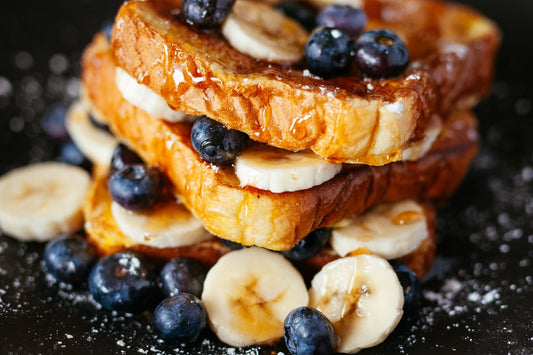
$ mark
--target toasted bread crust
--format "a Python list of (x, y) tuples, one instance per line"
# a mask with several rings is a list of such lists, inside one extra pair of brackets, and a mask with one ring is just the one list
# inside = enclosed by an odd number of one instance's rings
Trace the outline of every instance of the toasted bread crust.
[(235, 50), (217, 33), (200, 31), (179, 21), (174, 14), (180, 7), (180, 0), (136, 1), (126, 2), (119, 11), (113, 35), (113, 52), (116, 63), (138, 80), (165, 98), (171, 107), (196, 115), (206, 114), (230, 127), (247, 133), (252, 139), (285, 149), (298, 150), (309, 148), (331, 161), (380, 165), (402, 159), (402, 151), (421, 137), (426, 124), (434, 113), (445, 116), (455, 108), (470, 108), (486, 93), (491, 81), (494, 54), (499, 40), (499, 32), (492, 23), (470, 9), (436, 1), (406, 0), (367, 0), (362, 3), (370, 19), (368, 28), (388, 27), (397, 32), (407, 44), (412, 57), (411, 65), (400, 77), (384, 80), (363, 80), (356, 75), (325, 80), (310, 75), (300, 67), (290, 67), (258, 61)]
[(202, 160), (192, 148), (190, 140), (190, 124), (181, 123), (171, 124), (154, 118), (124, 100), (114, 84), (114, 63), (107, 43), (103, 35), (98, 35), (83, 55), (83, 80), (87, 93), (93, 104), (108, 118), (111, 129), (149, 164), (155, 166), (169, 178), (183, 202), (212, 234), (246, 245), (256, 245), (275, 250), (289, 249), (298, 241), (317, 228), (327, 227), (342, 219), (359, 214), (368, 208), (382, 202), (395, 201), (408, 198), (421, 200), (446, 198), (454, 191), (467, 171), (478, 147), (477, 123), (475, 117), (465, 111), (455, 113), (447, 119), (442, 134), (425, 157), (416, 162), (398, 162), (379, 167), (346, 165), (336, 177), (321, 185), (305, 190), (278, 194), (249, 187), (241, 188), (231, 168), (216, 168)]
[[(88, 239), (96, 248), (101, 255), (105, 255), (126, 250), (132, 250), (158, 259), (167, 260), (177, 257), (190, 257), (200, 261), (207, 266), (213, 266), (219, 258), (231, 250), (219, 238), (214, 238), (193, 245), (173, 248), (156, 248), (136, 243), (122, 233), (114, 219), (111, 210), (111, 198), (107, 186), (107, 167), (96, 166), (93, 172), (93, 182), (84, 203), (83, 209), (85, 220), (85, 229)], [(429, 235), (416, 250), (400, 259), (420, 277), (430, 270), (435, 252), (435, 230), (434, 226), (435, 210), (431, 205), (426, 204), (424, 209)], [(305, 261), (295, 262), (295, 265), (306, 279), (310, 280), (325, 264), (340, 257), (329, 248), (324, 248), (319, 254)]]

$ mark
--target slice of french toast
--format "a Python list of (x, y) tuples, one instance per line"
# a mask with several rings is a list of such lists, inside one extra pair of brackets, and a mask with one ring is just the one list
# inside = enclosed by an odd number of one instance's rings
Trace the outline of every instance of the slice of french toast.
[(478, 148), (477, 122), (474, 116), (466, 111), (457, 111), (447, 118), (441, 134), (429, 152), (417, 162), (397, 162), (378, 167), (362, 165), (345, 164), (340, 173), (325, 183), (308, 189), (291, 192), (275, 193), (250, 187), (241, 187), (231, 167), (216, 167), (202, 160), (192, 147), (190, 139), (191, 123), (169, 123), (155, 118), (129, 103), (122, 97), (115, 84), (115, 65), (106, 38), (100, 33), (84, 53), (82, 79), (87, 95), (95, 107), (108, 118), (110, 127), (116, 135), (140, 155), (146, 163), (156, 167), (169, 178), (182, 202), (203, 224), (214, 235), (246, 245), (255, 245), (275, 250), (288, 249), (315, 229), (330, 226), (344, 218), (356, 215), (379, 203), (406, 199), (437, 200), (445, 198), (452, 194), (464, 176)]
[(194, 115), (206, 115), (230, 127), (247, 133), (251, 139), (288, 150), (312, 149), (315, 153), (331, 161), (379, 165), (403, 159), (403, 151), (422, 136), (425, 127), (434, 113), (444, 117), (453, 110), (471, 108), (488, 90), (491, 80), (496, 48), (499, 42), (499, 31), (493, 23), (469, 8), (439, 1), (407, 0), (365, 0), (353, 2), (364, 9), (369, 19), (367, 29), (386, 28), (395, 31), (408, 47), (411, 57), (411, 64), (400, 77), (378, 80), (362, 79), (359, 75), (342, 76), (326, 80), (310, 74), (303, 63), (290, 66), (257, 60), (233, 48), (218, 31), (203, 31), (184, 23), (179, 16), (180, 0), (133, 0), (125, 3), (118, 12), (113, 33), (113, 52), (116, 63), (136, 79), (163, 97), (172, 108)]
[[(108, 169), (103, 166), (96, 166), (93, 171), (93, 180), (84, 204), (85, 231), (89, 240), (97, 249), (100, 254), (105, 255), (125, 250), (132, 250), (159, 259), (167, 260), (176, 257), (189, 257), (200, 261), (207, 266), (212, 266), (223, 255), (231, 250), (223, 241), (215, 237), (190, 245), (178, 247), (166, 247), (160, 248), (136, 242), (123, 233), (113, 216), (111, 208), (112, 200), (107, 187)], [(431, 268), (436, 245), (435, 228), (434, 229), (435, 209), (429, 204), (424, 204), (424, 216), (428, 230), (428, 235), (415, 250), (399, 258), (404, 263), (420, 277), (426, 274)], [(327, 245), (320, 253), (309, 259), (295, 263), (304, 276), (309, 280), (327, 263), (340, 257)], [(159, 216), (160, 219), (166, 216)]]

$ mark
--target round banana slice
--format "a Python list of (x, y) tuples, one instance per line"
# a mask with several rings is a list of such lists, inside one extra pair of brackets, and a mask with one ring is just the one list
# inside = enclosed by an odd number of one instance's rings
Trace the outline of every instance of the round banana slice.
[(145, 111), (153, 117), (162, 119), (171, 122), (178, 122), (190, 120), (191, 117), (181, 111), (173, 110), (161, 96), (145, 85), (138, 83), (136, 79), (131, 76), (120, 67), (116, 67), (115, 78), (117, 87), (124, 98), (127, 101), (133, 105)]
[(90, 183), (90, 176), (86, 171), (78, 167), (62, 163), (46, 162), (27, 166), (15, 169), (0, 177), (0, 229), (9, 235), (23, 241), (47, 241), (63, 233), (71, 233), (81, 229), (83, 221), (82, 205)]
[(312, 286), (309, 291), (309, 306), (319, 309), (332, 323), (341, 340), (337, 351), (343, 353), (353, 353), (365, 348), (379, 344), (389, 335), (399, 322), (403, 313), (403, 289), (394, 271), (386, 260), (374, 255), (360, 255), (338, 259), (325, 265), (320, 272), (316, 274), (312, 281)]
[(240, 181), (241, 186), (251, 186), (276, 193), (291, 191), (304, 190), (321, 184), (333, 178), (342, 168), (342, 164), (334, 164), (322, 159), (312, 152), (308, 151), (293, 152), (261, 145), (255, 145), (249, 147), (239, 155), (235, 163), (235, 172)]
[(222, 25), (222, 33), (228, 42), (239, 51), (256, 59), (289, 64), (295, 63), (303, 59), (308, 32), (297, 22), (278, 11), (269, 5), (264, 3), (253, 1), (240, 0), (235, 2), (231, 12)]
[(109, 165), (114, 150), (118, 143), (113, 135), (105, 131), (94, 126), (90, 121), (85, 104), (80, 101), (73, 103), (69, 110), (66, 119), (66, 127), (69, 134), (75, 144), (86, 157), (96, 164), (105, 165)]
[(136, 243), (158, 248), (177, 247), (191, 245), (213, 237), (206, 230), (198, 219), (191, 214), (189, 210), (182, 204), (173, 200), (169, 200), (158, 204), (148, 211), (138, 212), (133, 212), (126, 209), (115, 202), (111, 202), (111, 211), (114, 218), (121, 231)]
[(344, 220), (339, 227), (333, 229), (330, 243), (335, 252), (342, 257), (359, 248), (364, 248), (375, 254), (387, 259), (399, 258), (416, 250), (422, 241), (428, 237), (429, 233), (423, 207), (415, 201), (407, 200), (401, 202), (382, 204), (350, 220)]
[(283, 336), (283, 324), (284, 320), (291, 310), (301, 306), (307, 305), (309, 296), (303, 278), (299, 273), (281, 254), (254, 247), (230, 252), (222, 257), (210, 270), (205, 279), (202, 300), (205, 306), (211, 327), (220, 340), (232, 346), (245, 346), (268, 343), (277, 340)]

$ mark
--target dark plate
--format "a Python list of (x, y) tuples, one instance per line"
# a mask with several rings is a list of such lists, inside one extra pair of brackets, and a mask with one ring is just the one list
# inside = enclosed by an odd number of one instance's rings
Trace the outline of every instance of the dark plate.
[[(425, 282), (422, 307), (414, 319), (404, 320), (386, 342), (364, 353), (518, 353), (529, 354), (533, 352), (533, 279), (531, 262), (533, 254), (533, 122), (532, 27), (533, 1), (516, 0), (509, 4), (499, 1), (467, 1), (497, 21), (503, 29), (504, 41), (499, 57), (493, 92), (489, 98), (477, 107), (483, 143), (482, 149), (468, 176), (457, 193), (439, 214), (437, 228), (440, 241), (434, 270)], [(39, 124), (44, 111), (57, 100), (76, 93), (80, 52), (105, 20), (111, 18), (120, 2), (80, 0), (44, 2), (2, 2), (0, 17), (0, 173), (29, 162), (54, 159), (59, 144), (45, 137)], [(167, 352), (209, 354), (286, 352), (285, 347), (236, 349), (224, 347), (209, 331), (197, 344), (173, 349), (158, 341), (152, 333), (149, 315), (125, 316), (99, 309), (84, 289), (74, 290), (57, 283), (42, 271), (42, 244), (22, 243), (0, 235), (0, 353), (163, 353)]]

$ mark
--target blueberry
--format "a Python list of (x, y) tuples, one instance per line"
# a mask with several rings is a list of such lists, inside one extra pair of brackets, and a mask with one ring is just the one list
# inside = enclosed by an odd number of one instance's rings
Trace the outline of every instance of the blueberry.
[(304, 1), (294, 0), (284, 0), (276, 5), (276, 8), (289, 17), (295, 20), (301, 24), (305, 28), (309, 31), (312, 31), (316, 24), (315, 19), (317, 11), (313, 6), (308, 3)]
[(119, 252), (107, 256), (99, 260), (92, 269), (89, 275), (88, 283), (89, 291), (97, 302), (107, 309), (123, 312), (134, 313), (143, 311), (151, 308), (161, 300), (161, 294), (157, 282), (157, 274), (147, 260), (135, 253), (131, 252)]
[(154, 311), (153, 318), (153, 326), (155, 334), (167, 343), (176, 344), (187, 342), (194, 342), (198, 337), (200, 333), (206, 326), (207, 318), (205, 309), (202, 303), (196, 296), (186, 293), (180, 293), (161, 302)]
[(304, 306), (291, 311), (284, 321), (284, 337), (287, 348), (291, 354), (312, 355), (333, 354), (338, 344), (338, 339), (333, 326), (329, 320), (319, 311), (310, 307)]
[(312, 232), (304, 238), (297, 242), (294, 247), (281, 253), (290, 260), (300, 261), (308, 259), (314, 256), (319, 253), (329, 240), (331, 236), (331, 229), (327, 228), (322, 228), (316, 230)]
[(333, 27), (340, 29), (353, 38), (356, 37), (361, 33), (367, 22), (367, 17), (364, 11), (361, 10), (348, 5), (329, 5), (320, 10), (316, 18), (317, 25)]
[(112, 175), (109, 181), (109, 191), (112, 199), (123, 207), (131, 211), (140, 211), (145, 210), (153, 206), (157, 201), (161, 193), (162, 187), (162, 178), (159, 172), (155, 169), (145, 165), (133, 165), (125, 168)]
[(90, 160), (81, 152), (74, 142), (70, 141), (61, 146), (57, 160), (63, 162), (81, 167), (89, 171), (91, 170), (92, 164)]
[(419, 280), (415, 273), (404, 264), (397, 260), (390, 260), (389, 262), (393, 268), (396, 273), (401, 284), (403, 288), (404, 294), (404, 312), (409, 313), (418, 310), (418, 308), (421, 296), (421, 289)]
[(161, 278), (163, 290), (166, 296), (170, 297), (180, 293), (189, 293), (194, 295), (200, 297), (203, 289), (203, 285), (207, 271), (203, 264), (196, 260), (190, 258), (182, 257), (170, 260), (163, 268), (161, 272)]
[(247, 135), (239, 131), (229, 129), (224, 125), (205, 116), (200, 116), (195, 122), (192, 128), (191, 137), (193, 148), (201, 155), (203, 159), (211, 163), (218, 164), (227, 164), (233, 162), (245, 147), (247, 139)]
[(194, 26), (203, 27), (207, 28), (220, 26), (225, 19), (229, 14), (234, 4), (234, 0), (183, 0), (182, 5), (182, 15), (186, 22)]
[(111, 176), (115, 173), (127, 167), (134, 165), (140, 164), (144, 164), (143, 160), (134, 152), (125, 145), (123, 143), (119, 143), (113, 152), (111, 160), (110, 169), (109, 175)]
[(352, 64), (354, 49), (354, 42), (347, 34), (338, 29), (330, 27), (322, 27), (311, 34), (306, 44), (305, 53), (309, 70), (315, 74), (326, 78), (340, 75), (346, 73), (350, 70)]
[(47, 243), (44, 252), (44, 259), (47, 271), (61, 281), (76, 285), (86, 280), (88, 274), (96, 260), (96, 255), (94, 249), (82, 238), (78, 236), (62, 236)]
[(66, 141), (69, 139), (69, 135), (65, 125), (66, 115), (69, 105), (66, 101), (58, 101), (51, 106), (44, 114), (41, 119), (41, 125), (44, 131), (49, 137), (62, 141)]
[(355, 62), (363, 75), (373, 78), (388, 77), (393, 77), (403, 73), (409, 62), (409, 53), (407, 47), (395, 33), (389, 30), (380, 29), (365, 32), (358, 38), (355, 44)]

